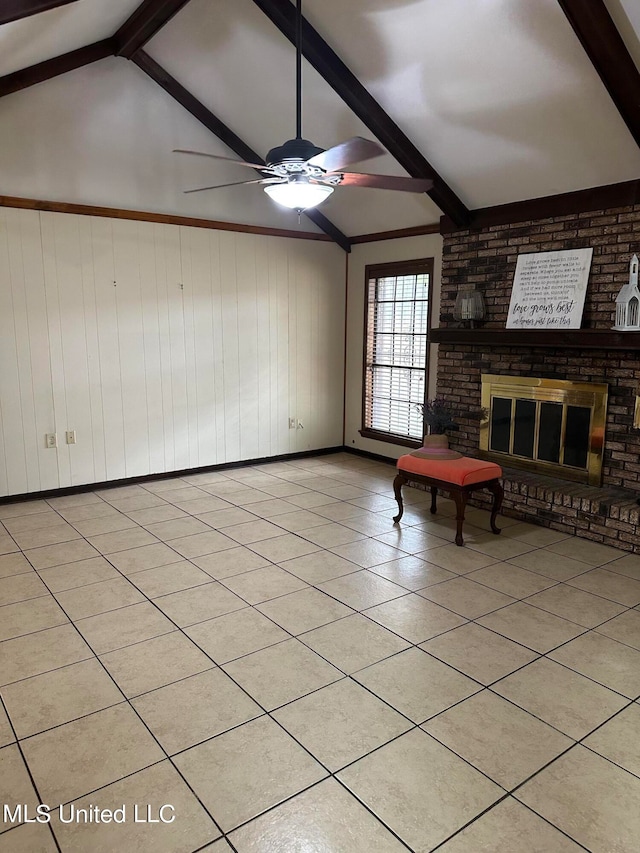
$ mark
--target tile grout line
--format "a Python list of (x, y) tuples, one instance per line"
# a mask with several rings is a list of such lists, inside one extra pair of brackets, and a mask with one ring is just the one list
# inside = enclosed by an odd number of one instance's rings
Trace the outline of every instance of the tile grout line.
[[(401, 598), (406, 597), (411, 594), (414, 594), (415, 591), (413, 590), (407, 590), (407, 592), (401, 596), (399, 597)], [(258, 608), (255, 606), (265, 602), (256, 602), (256, 605), (249, 605), (247, 605), (253, 608), (253, 609), (257, 609)], [(596, 568), (600, 568), (598, 567), (589, 566), (585, 571), (590, 571)], [(183, 629), (175, 623), (174, 623), (179, 631), (180, 631), (184, 634), (185, 633)], [(474, 620), (470, 620), (465, 624), (477, 624)], [(489, 689), (487, 685), (480, 685), (482, 691), (484, 689)], [(121, 575), (121, 576), (126, 577), (124, 578), (128, 580), (130, 579), (126, 576), (122, 575), (122, 572), (115, 567), (117, 571), (119, 571)], [(411, 644), (409, 648), (417, 648), (417, 644), (413, 643), (414, 644)], [(590, 631), (594, 629), (587, 628), (585, 632), (584, 631), (582, 635), (578, 635), (581, 636), (585, 633), (589, 632)], [(145, 597), (149, 602), (153, 604), (154, 602), (146, 596)], [(291, 635), (290, 633), (290, 638), (292, 637), (297, 639), (299, 637), (296, 635)], [(361, 570), (364, 568), (362, 567), (356, 567), (358, 568), (354, 570), (356, 571)], [(373, 624), (379, 625), (379, 623), (376, 623), (375, 620), (371, 620), (369, 620), (373, 622)], [(280, 598), (285, 596), (288, 594), (283, 594), (283, 596), (276, 596), (276, 598)], [(633, 609), (632, 607), (626, 606), (627, 607), (627, 611), (624, 612), (626, 612), (629, 610)], [(220, 583), (221, 581), (217, 579), (213, 578), (214, 581)], [(310, 588), (318, 588), (314, 585), (309, 585)], [(369, 539), (375, 539), (375, 537), (370, 536), (366, 538)], [(522, 602), (524, 600), (522, 599), (517, 599), (516, 601), (518, 602)], [(367, 615), (359, 611), (355, 611), (361, 614), (359, 615)], [(267, 712), (267, 716), (271, 716), (271, 712)], [(287, 532), (293, 532), (291, 531), (286, 531), (286, 528), (281, 528)], [(108, 559), (105, 554), (101, 556), (105, 557), (108, 561)], [(141, 527), (143, 526), (136, 522), (136, 525), (137, 523), (139, 527)], [(125, 700), (130, 704), (130, 700), (128, 699)], [(241, 543), (238, 543), (240, 547), (243, 547)], [(134, 583), (130, 581), (130, 582), (135, 588), (135, 584), (132, 584)], [(292, 736), (287, 731), (287, 733), (291, 738)], [(349, 678), (351, 678), (350, 674), (346, 676)], [(558, 585), (563, 582), (559, 582), (555, 585)], [(540, 546), (542, 547), (536, 550), (539, 550), (545, 546)], [(464, 575), (459, 575), (459, 577), (464, 577)], [(509, 638), (508, 638), (511, 642), (515, 642)], [(450, 665), (445, 662), (445, 665), (450, 666)], [(415, 725), (414, 727), (418, 727), (419, 729), (419, 725)], [(324, 593), (324, 590), (320, 590), (325, 594), (327, 594), (328, 593)], [(608, 720), (603, 723), (601, 724), (603, 725), (608, 721)], [(498, 608), (495, 610), (499, 610), (503, 608)], [(383, 658), (382, 660), (389, 659), (387, 658)], [(187, 676), (186, 678), (193, 677), (191, 676)], [(272, 520), (270, 519), (264, 519), (270, 521)], [(295, 738), (293, 739), (296, 740), (297, 743), (299, 743)], [(217, 529), (212, 527), (213, 530)], [(334, 624), (332, 623), (325, 623), (328, 624)], [(296, 533), (293, 533), (293, 535), (296, 535)], [(163, 542), (163, 544), (166, 544), (166, 542)], [(319, 653), (315, 652), (313, 653), (317, 654)], [(454, 669), (456, 668), (452, 667), (450, 668)], [(240, 689), (244, 689), (240, 686)], [(295, 700), (291, 700), (293, 701), (297, 701), (297, 699)], [(224, 583), (221, 585), (225, 586)], [(273, 599), (267, 599), (270, 600), (275, 600)], [(489, 611), (492, 612), (497, 612), (495, 611)], [(481, 617), (475, 617), (478, 618), (483, 618)], [(380, 748), (382, 747), (378, 747), (376, 749)], [(274, 565), (272, 562), (271, 565)], [(510, 606), (508, 605), (503, 605), (506, 606)], [(356, 615), (354, 614), (349, 614), (352, 615)], [(485, 615), (489, 615), (487, 614), (482, 614)], [(197, 643), (194, 644), (197, 646)], [(291, 704), (289, 703), (284, 703), (287, 704)], [(292, 511), (296, 511), (295, 509)], [(328, 549), (324, 549), (322, 550), (326, 550)], [(169, 593), (167, 594), (171, 594), (173, 593)], [(517, 603), (515, 601), (513, 603)], [(115, 609), (119, 609), (121, 608), (117, 608)], [(537, 609), (541, 609), (543, 608), (539, 608)], [(450, 612), (454, 612), (456, 611), (452, 611)], [(347, 617), (343, 617), (341, 618), (345, 618)], [(370, 617), (366, 617), (368, 618), (370, 619)], [(610, 618), (614, 618), (616, 617), (612, 617)], [(203, 621), (207, 621), (209, 620), (205, 620)], [(606, 620), (604, 621), (608, 621), (610, 620)], [(184, 627), (188, 627), (190, 626), (186, 626)], [(382, 626), (384, 627), (386, 628), (386, 626)], [(314, 630), (316, 629), (312, 629), (310, 630)], [(162, 688), (158, 688), (156, 689), (160, 689)], [(323, 688), (319, 688), (317, 689), (321, 689)], [(317, 691), (313, 691), (311, 692), (315, 692)], [(247, 695), (251, 695), (249, 694), (247, 693)], [(308, 695), (310, 694), (306, 694), (304, 695)], [(281, 706), (279, 707), (283, 707), (285, 706)], [(359, 760), (361, 759), (357, 759), (355, 760)], [(477, 819), (477, 817), (473, 819)], [(260, 516), (256, 516), (259, 517), (260, 519)], [(335, 599), (338, 600), (339, 602), (339, 599)], [(166, 614), (162, 614), (165, 615), (166, 617)], [(321, 655), (318, 656), (322, 657)], [(212, 658), (209, 659), (213, 660)], [(570, 669), (569, 667), (566, 668)], [(396, 710), (397, 712), (397, 709), (393, 709)], [(408, 730), (411, 731), (412, 729)], [(236, 593), (235, 593), (236, 595), (238, 594)], [(54, 598), (56, 597), (54, 596), (53, 596)], [(534, 607), (536, 606), (534, 605), (533, 605)], [(73, 621), (72, 624), (74, 624)], [(390, 630), (389, 629), (385, 629), (388, 630)], [(186, 635), (187, 637), (189, 636), (187, 635)], [(438, 660), (437, 657), (436, 660)], [(216, 666), (218, 666), (217, 663)], [(225, 671), (223, 670), (222, 670), (223, 672)], [(247, 692), (245, 691), (244, 691), (245, 693)], [(252, 697), (251, 697), (252, 699), (254, 698)], [(287, 729), (283, 730), (286, 731), (286, 730)], [(280, 498), (275, 498), (278, 499)], [(299, 537), (302, 538), (304, 537)], [(48, 546), (43, 546), (46, 547)], [(497, 561), (500, 562), (502, 561)], [(358, 564), (353, 564), (356, 565)], [(440, 606), (442, 605), (437, 605)], [(443, 608), (446, 609), (448, 608)], [(455, 614), (458, 615), (460, 614)], [(89, 618), (91, 617), (86, 617)], [(467, 617), (462, 617), (465, 618)], [(566, 620), (569, 621), (571, 620)], [(580, 626), (583, 627), (585, 626)], [(289, 633), (291, 632), (286, 632)], [(304, 633), (306, 632), (301, 632)], [(394, 633), (396, 632), (391, 632)], [(193, 642), (195, 641), (190, 641)], [(566, 641), (569, 642), (571, 641)], [(565, 644), (560, 644), (563, 645)], [(207, 656), (209, 657), (208, 654)], [(215, 660), (214, 663), (215, 665)], [(221, 668), (223, 667), (218, 667)], [(570, 670), (573, 671), (575, 670)], [(587, 676), (582, 676), (585, 677)], [(342, 680), (344, 679), (339, 679)], [(599, 682), (594, 682), (597, 683)], [(298, 697), (301, 698), (303, 697)], [(629, 706), (624, 706), (627, 707)], [(217, 734), (216, 737), (218, 736)], [(371, 750), (374, 751), (376, 750)], [(367, 753), (370, 754), (372, 753)], [(345, 768), (340, 768), (343, 769)], [(335, 771), (338, 772), (340, 771)], [(242, 508), (244, 508), (243, 506)], [(193, 517), (192, 515), (191, 517)], [(142, 547), (144, 547), (143, 545)], [(399, 559), (401, 559), (400, 557)], [(603, 565), (605, 565), (604, 563)], [(222, 580), (224, 580), (223, 578)], [(552, 586), (551, 588), (553, 588)], [(392, 600), (394, 600), (393, 598)], [(342, 601), (341, 603), (343, 603)], [(260, 612), (259, 610), (258, 612)], [(547, 612), (546, 610), (545, 612)], [(555, 615), (554, 613), (553, 615)], [(269, 618), (268, 616), (267, 618)], [(561, 616), (560, 618), (562, 618)], [(172, 621), (171, 619), (170, 621)], [(602, 624), (604, 624), (603, 622)], [(280, 625), (279, 627), (281, 627)], [(489, 630), (491, 630), (490, 628)], [(400, 634), (399, 636), (401, 636)], [(189, 637), (188, 639), (190, 639)], [(404, 637), (403, 639), (405, 639)], [(301, 642), (303, 642), (302, 640)], [(538, 657), (537, 659), (539, 659)], [(373, 665), (375, 665), (374, 663)], [(356, 683), (358, 683), (357, 681)], [(375, 695), (374, 693), (373, 695)], [(379, 698), (378, 696), (377, 698)], [(502, 698), (504, 698), (503, 696)], [(627, 698), (626, 696), (625, 698)], [(629, 704), (631, 704), (630, 702)], [(518, 707), (517, 705), (516, 707)], [(448, 710), (447, 708), (446, 710)], [(623, 708), (622, 710), (624, 710)], [(435, 716), (437, 716), (436, 714)], [(301, 745), (300, 743), (299, 745)], [(191, 746), (190, 748), (192, 748)], [(363, 755), (362, 757), (364, 757)], [(315, 760), (317, 760), (316, 758)], [(347, 766), (349, 766), (348, 764)], [(286, 572), (286, 569), (285, 570)], [(144, 593), (143, 594), (144, 596)], [(74, 626), (75, 628), (75, 625)], [(144, 721), (143, 722), (144, 724)], [(303, 748), (304, 750), (304, 747)], [(253, 818), (252, 819), (253, 821)]]
[[(262, 707), (265, 712), (269, 718), (273, 720), (288, 736), (293, 738), (293, 739), (304, 751), (308, 753), (313, 760), (316, 761), (322, 766), (324, 766), (321, 761), (320, 763), (317, 758), (310, 753), (303, 744), (302, 744), (290, 733), (275, 719), (272, 716), (272, 712), (267, 711), (264, 707), (265, 706), (260, 706), (260, 703), (256, 703), (261, 707)], [(169, 756), (166, 752), (153, 733), (149, 728), (144, 720), (142, 719), (137, 711), (137, 710), (132, 704), (132, 699), (138, 697), (131, 697), (131, 699), (125, 696), (125, 699), (128, 704), (132, 707), (134, 711), (145, 727), (149, 732), (170, 761), (171, 761), (171, 756)], [(256, 701), (254, 697), (253, 697), (240, 685), (232, 678), (231, 679), (236, 685), (237, 686), (245, 692), (254, 702)], [(186, 784), (187, 784), (194, 794), (195, 796), (195, 793), (191, 787), (188, 783), (187, 781), (182, 775), (179, 770), (173, 762), (172, 760), (172, 765), (184, 780)], [(117, 683), (109, 671), (107, 670), (106, 669), (102, 663), (102, 661), (100, 661), (101, 664), (103, 668), (107, 673), (114, 683), (117, 688), (120, 689)], [(210, 658), (216, 667), (218, 666), (209, 655), (205, 652), (206, 656)], [(290, 704), (292, 703), (286, 703), (282, 706), (279, 706), (278, 709), (273, 709), (275, 710), (279, 710), (279, 708), (284, 707), (286, 706), (286, 704)], [(380, 820), (380, 818), (372, 812), (371, 812), (377, 820)], [(178, 629), (180, 631), (183, 633), (181, 628), (175, 623), (174, 623)], [(99, 660), (100, 660), (99, 656), (95, 655), (95, 651), (94, 653), (92, 649), (92, 651), (95, 657)], [(224, 671), (226, 670), (221, 670), (229, 677), (232, 677), (227, 673)], [(419, 726), (418, 724), (414, 724), (414, 728), (419, 728)], [(377, 747), (377, 748), (373, 750), (369, 753), (367, 754), (371, 754), (371, 752), (376, 751), (376, 749), (380, 748), (382, 747)], [(300, 698), (304, 698), (302, 697), (297, 697), (297, 699), (291, 700), (292, 702), (295, 701)], [(290, 635), (290, 639), (294, 639), (296, 638), (292, 635)], [(333, 778), (334, 774), (329, 771), (328, 771)], [(149, 602), (153, 604), (153, 601), (149, 599), (148, 600)], [(362, 804), (369, 810), (365, 803)], [(88, 642), (81, 636), (83, 635), (80, 635), (85, 642)], [(86, 644), (88, 644), (90, 649), (91, 649), (91, 647), (89, 643)], [(321, 687), (316, 689), (319, 690), (323, 688)], [(367, 757), (365, 756), (360, 756), (360, 758)], [(204, 809), (204, 804), (200, 803), (203, 807)], [(210, 814), (208, 811), (208, 810), (205, 809), (209, 815)], [(65, 610), (65, 616), (66, 614), (68, 618), (68, 613), (67, 615)], [(75, 622), (74, 624), (72, 620), (72, 625), (73, 623), (75, 628)], [(86, 794), (82, 796), (88, 796), (88, 794)], [(466, 759), (463, 759), (467, 764)], [(350, 677), (347, 675), (345, 675), (345, 677)], [(311, 691), (312, 693), (318, 691)], [(95, 712), (93, 713), (99, 713), (99, 711)], [(341, 768), (341, 770), (345, 769), (346, 768)], [(212, 818), (213, 820), (213, 817), (214, 816), (210, 815)], [(410, 731), (414, 729), (412, 729), (407, 730)], [(404, 734), (408, 733), (406, 732), (402, 733)], [(395, 738), (391, 739), (393, 740), (397, 739)], [(239, 828), (237, 827), (233, 828), (235, 829)], [(167, 685), (161, 685), (164, 686), (169, 686)], [(303, 694), (306, 695), (311, 695), (309, 694)], [(328, 770), (328, 768), (324, 768), (327, 770)], [(385, 825), (383, 821), (383, 825), (387, 826)], [(116, 566), (116, 570), (118, 570)], [(250, 605), (248, 606), (252, 606), (254, 605)], [(344, 679), (340, 679), (338, 680), (342, 680)], [(355, 760), (359, 760), (361, 759), (357, 759)], [(88, 793), (92, 793), (94, 792), (90, 792)], [(356, 797), (356, 799), (360, 799), (358, 798)], [(198, 800), (200, 802), (199, 797)], [(254, 819), (256, 818), (252, 818), (252, 820)], [(61, 607), (63, 606), (61, 605), (60, 605)], [(65, 609), (63, 608), (62, 608), (63, 610)], [(394, 835), (396, 834), (394, 833), (393, 833)], [(289, 633), (291, 632), (286, 632)], [(157, 688), (160, 689), (162, 688)], [(140, 694), (143, 695), (145, 694)], [(414, 721), (409, 721), (412, 722)], [(207, 739), (210, 740), (212, 739)], [(387, 744), (382, 744), (385, 745)], [(194, 747), (189, 747), (192, 748)], [(146, 768), (141, 768), (144, 769)], [(140, 771), (135, 771), (138, 772)], [(134, 774), (129, 774), (132, 775)], [(105, 787), (107, 786), (102, 786)], [(302, 792), (297, 792), (300, 793)], [(225, 837), (226, 839), (226, 834)]]
[[(143, 719), (140, 715), (130, 699), (126, 695), (113, 676), (107, 668), (88, 642), (82, 635), (75, 625), (72, 619), (70, 621), (77, 633), (93, 654), (93, 659), (96, 659), (105, 673), (122, 695), (125, 701), (116, 704), (127, 704), (142, 724), (165, 757), (160, 761), (152, 763), (141, 768), (126, 776), (119, 779), (113, 780), (105, 785), (74, 798), (68, 802), (72, 802), (83, 797), (89, 796), (97, 791), (122, 780), (122, 778), (127, 778), (150, 767), (160, 763), (165, 760), (168, 759), (176, 772), (177, 772), (202, 808), (212, 821), (217, 830), (221, 832), (221, 830), (217, 823), (209, 811), (202, 802), (187, 780), (186, 780), (172, 761), (170, 756), (166, 752), (162, 745)], [(24, 755), (22, 756), (31, 777), (31, 771)], [(68, 619), (69, 616), (61, 605), (59, 605), (63, 610)], [(93, 714), (100, 713), (103, 709), (93, 712)], [(52, 827), (52, 832), (55, 839), (55, 832)], [(88, 713), (87, 717), (93, 715)], [(73, 723), (75, 720), (67, 721)], [(37, 735), (31, 736), (36, 737)], [(8, 717), (8, 708), (7, 715)]]
[[(5, 703), (0, 691), (0, 709), (4, 710), (7, 719), (15, 740), (15, 744), (18, 750), (24, 766), (27, 772), (29, 779), (38, 799), (38, 803), (42, 804), (43, 800), (41, 796), (37, 785), (23, 751), (21, 744)], [(50, 823), (48, 827), (58, 853), (62, 852)], [(21, 823), (0, 832), (0, 839), (7, 831), (16, 830), (25, 824)]]
[[(124, 701), (117, 704), (128, 704), (132, 709), (140, 721), (144, 726), (167, 758), (161, 760), (163, 761), (168, 759), (173, 767), (183, 780), (189, 789), (195, 797), (205, 811), (213, 821), (215, 826), (222, 832), (222, 829), (218, 825), (213, 816), (200, 799), (186, 778), (175, 764), (172, 759), (177, 755), (181, 754), (195, 747), (195, 746), (199, 746), (212, 740), (226, 733), (227, 730), (216, 735), (201, 742), (176, 753), (171, 755), (169, 755), (162, 745), (158, 740), (153, 732), (149, 727), (146, 722), (141, 716), (133, 704), (133, 699), (139, 698), (139, 696), (128, 698), (126, 694), (122, 694), (124, 697)], [(263, 712), (263, 715), (268, 716), (273, 722), (277, 724), (282, 731), (289, 737), (293, 739), (310, 757), (327, 771), (329, 775), (328, 777), (324, 777), (325, 779), (335, 776), (332, 772), (322, 764), (322, 762), (310, 753), (308, 749), (294, 737), (291, 733), (286, 730), (282, 724), (272, 716), (273, 711), (269, 711), (257, 701), (254, 697), (249, 694), (245, 688), (234, 680), (229, 674), (222, 670), (233, 682), (236, 686), (240, 689), (254, 702), (260, 707)], [(93, 652), (95, 658), (99, 660), (102, 666), (102, 667), (118, 689), (122, 692), (121, 688), (119, 686), (112, 675), (106, 668), (98, 656)], [(74, 797), (74, 801), (83, 797), (89, 796), (94, 793), (98, 790), (101, 790), (109, 785), (122, 780), (114, 780), (114, 782), (106, 783), (108, 784), (92, 791), (75, 798)], [(262, 812), (258, 815), (251, 818), (244, 823), (247, 823), (255, 819), (273, 808), (283, 804), (283, 802), (288, 801), (286, 800), (280, 802), (266, 810)], [(136, 774), (156, 764), (161, 762), (154, 762), (154, 764), (142, 768), (122, 778), (127, 778)], [(200, 650), (214, 663), (215, 668), (222, 669), (219, 665), (217, 665), (204, 650)], [(292, 795), (286, 799), (291, 799), (299, 794), (304, 792), (306, 788)], [(379, 821), (386, 827), (386, 826), (375, 813), (371, 812), (375, 818)], [(172, 682), (166, 685), (162, 685), (156, 689), (158, 690), (177, 682)], [(100, 713), (100, 710), (104, 710), (106, 709), (101, 709), (90, 714), (84, 716), (91, 716), (96, 713)], [(285, 707), (286, 704), (292, 704), (290, 703), (286, 703), (284, 705), (272, 710), (278, 710), (282, 707)], [(242, 824), (236, 827), (229, 831), (234, 831), (244, 824)], [(183, 679), (179, 679), (179, 681), (186, 680), (192, 676), (188, 676)], [(222, 833), (223, 837), (228, 840), (226, 833)], [(23, 759), (26, 765), (28, 769), (28, 766), (23, 754)], [(316, 688), (318, 689), (310, 692), (315, 692), (323, 688)], [(179, 631), (183, 630), (176, 625), (176, 626)], [(52, 828), (52, 832), (55, 839), (55, 834)], [(90, 644), (85, 640), (89, 646), (91, 648)], [(38, 735), (33, 735), (29, 737), (34, 737)], [(29, 774), (31, 777), (31, 772), (29, 769)], [(290, 700), (293, 702), (298, 700)], [(395, 834), (393, 830), (389, 830)], [(69, 722), (76, 722), (73, 720)], [(148, 695), (146, 694), (139, 694), (142, 695)], [(66, 725), (65, 723), (60, 725)], [(318, 780), (323, 782), (324, 780)], [(313, 786), (307, 786), (312, 788)], [(306, 695), (311, 695), (309, 694), (303, 694)], [(302, 697), (296, 697), (299, 698), (304, 698)], [(238, 728), (239, 726), (233, 727)], [(318, 782), (313, 785), (320, 783)], [(343, 680), (342, 678), (338, 680)], [(290, 637), (294, 639), (294, 637)], [(366, 808), (370, 811), (370, 809)], [(197, 675), (198, 673), (194, 674)]]

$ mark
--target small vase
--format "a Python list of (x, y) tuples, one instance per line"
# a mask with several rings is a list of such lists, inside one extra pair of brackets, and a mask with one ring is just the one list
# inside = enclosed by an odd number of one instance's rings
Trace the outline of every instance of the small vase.
[(445, 434), (429, 434), (423, 436), (423, 446), (443, 450), (447, 449), (449, 446), (448, 436)]
[(462, 454), (449, 448), (448, 436), (445, 434), (430, 434), (423, 436), (423, 447), (413, 452), (412, 455), (425, 459), (445, 461), (462, 458)]

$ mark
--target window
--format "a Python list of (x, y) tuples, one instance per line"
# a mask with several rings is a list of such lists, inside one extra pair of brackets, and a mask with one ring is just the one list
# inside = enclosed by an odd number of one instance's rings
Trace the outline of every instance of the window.
[(420, 445), (423, 434), (423, 419), (419, 406), (425, 400), (428, 362), (428, 336), (433, 268), (433, 258), (367, 267), (365, 274), (365, 341), (363, 395), (363, 424), (361, 435), (402, 444)]

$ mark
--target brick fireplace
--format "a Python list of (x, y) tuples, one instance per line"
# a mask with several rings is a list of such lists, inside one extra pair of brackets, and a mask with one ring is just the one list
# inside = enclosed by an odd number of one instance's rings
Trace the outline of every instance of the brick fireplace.
[[(494, 374), (608, 384), (608, 407), (605, 427), (601, 485), (577, 484), (533, 472), (505, 469), (505, 513), (628, 550), (640, 551), (640, 538), (637, 527), (640, 515), (640, 430), (633, 430), (634, 407), (640, 384), (640, 344), (637, 333), (610, 332), (615, 316), (615, 297), (628, 278), (630, 257), (640, 248), (640, 204), (474, 230), (456, 231), (444, 235), (440, 331), (433, 336), (439, 343), (438, 366), (438, 391), (454, 409), (461, 430), (451, 436), (451, 445), (466, 454), (478, 456), (480, 445), (481, 374)], [(582, 323), (583, 331), (559, 333), (554, 339), (540, 332), (504, 330), (518, 254), (589, 247), (594, 249)], [(470, 282), (483, 291), (487, 309), (487, 323), (479, 332), (457, 332), (452, 310), (459, 287)]]

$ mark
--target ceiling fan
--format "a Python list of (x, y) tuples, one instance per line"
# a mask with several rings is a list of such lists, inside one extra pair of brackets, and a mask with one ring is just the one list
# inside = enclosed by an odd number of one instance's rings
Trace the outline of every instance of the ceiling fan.
[(316, 206), (330, 196), (336, 186), (358, 186), (420, 193), (428, 191), (433, 185), (433, 180), (387, 175), (370, 174), (340, 171), (349, 165), (382, 155), (386, 152), (378, 143), (359, 137), (353, 137), (325, 151), (302, 137), (302, 21), (301, 0), (296, 0), (296, 137), (270, 150), (266, 157), (266, 164), (250, 163), (208, 153), (182, 149), (174, 149), (174, 153), (188, 154), (233, 163), (258, 170), (264, 176), (258, 179), (197, 188), (184, 191), (191, 193), (239, 185), (260, 184), (272, 199), (282, 205), (299, 211)]

